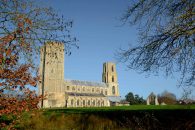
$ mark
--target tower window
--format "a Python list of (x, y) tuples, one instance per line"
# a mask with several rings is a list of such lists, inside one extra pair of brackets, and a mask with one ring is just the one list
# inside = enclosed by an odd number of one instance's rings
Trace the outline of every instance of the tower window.
[(112, 76), (112, 82), (116, 82), (114, 80), (114, 76)]
[(112, 94), (115, 94), (115, 86), (113, 86), (112, 89)]
[(112, 72), (114, 72), (114, 66), (112, 66)]

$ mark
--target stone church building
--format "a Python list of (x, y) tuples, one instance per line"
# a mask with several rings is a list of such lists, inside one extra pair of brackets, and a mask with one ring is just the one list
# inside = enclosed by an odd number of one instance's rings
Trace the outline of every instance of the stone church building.
[(40, 69), (39, 68), (40, 75), (39, 90), (39, 94), (43, 94), (46, 95), (46, 99), (41, 103), (42, 107), (46, 108), (51, 107), (97, 107), (108, 106), (119, 105), (120, 101), (119, 87), (117, 77), (116, 66), (114, 63), (108, 62), (104, 63), (103, 66), (102, 78), (102, 82), (95, 82), (75, 80), (64, 80), (64, 44), (53, 42), (45, 44), (47, 45), (41, 48)]

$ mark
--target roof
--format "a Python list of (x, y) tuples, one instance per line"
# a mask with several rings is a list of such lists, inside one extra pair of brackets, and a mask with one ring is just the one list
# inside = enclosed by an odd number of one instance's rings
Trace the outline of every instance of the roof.
[(66, 80), (64, 81), (72, 84), (72, 85), (81, 86), (86, 86), (99, 87), (107, 87), (106, 83), (100, 82), (93, 82), (87, 81), (73, 80)]
[(121, 100), (122, 99), (118, 96), (108, 96), (107, 98), (112, 102), (120, 102)]
[(86, 96), (99, 97), (104, 97), (106, 96), (101, 93), (78, 93), (70, 92), (66, 92), (66, 94), (68, 94), (70, 96)]

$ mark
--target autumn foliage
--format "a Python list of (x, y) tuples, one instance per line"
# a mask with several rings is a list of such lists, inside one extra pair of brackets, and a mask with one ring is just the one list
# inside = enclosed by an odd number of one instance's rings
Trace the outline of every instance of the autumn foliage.
[(20, 61), (21, 51), (27, 53), (32, 51), (32, 49), (31, 44), (27, 42), (24, 36), (24, 35), (29, 34), (29, 31), (32, 25), (32, 21), (28, 18), (22, 15), (18, 15), (17, 18), (17, 25), (15, 29), (13, 31), (3, 35), (1, 35), (0, 40), (0, 117), (5, 116), (11, 117), (12, 121), (7, 124), (1, 120), (0, 121), (0, 127), (3, 128), (3, 127), (8, 128), (13, 128), (14, 125), (20, 118), (21, 113), (25, 111), (33, 110), (38, 108), (38, 104), (41, 98), (41, 96), (37, 96), (35, 92), (28, 88), (32, 87), (36, 87), (36, 83), (38, 79), (38, 76), (36, 75), (33, 76), (30, 71), (30, 69), (33, 69), (33, 65), (29, 63), (25, 63), (21, 64)]
[[(22, 0), (1, 0), (0, 3), (0, 128), (13, 129), (15, 125), (19, 122), (21, 114), (26, 111), (37, 110), (39, 101), (43, 98), (35, 94), (35, 88), (39, 79), (38, 74), (38, 62), (34, 60), (39, 54), (40, 47), (49, 41), (57, 41), (65, 44), (65, 51), (66, 53), (70, 53), (71, 46), (76, 46), (76, 39), (70, 35), (70, 30), (72, 27), (72, 21), (65, 21), (64, 18), (55, 13), (53, 9), (49, 7), (45, 7), (36, 5), (37, 1), (29, 0), (30, 1)], [(9, 117), (9, 123), (1, 119), (4, 117)]]
[[(31, 25), (31, 21), (21, 16), (18, 16), (18, 26), (16, 30), (10, 34), (7, 35), (0, 38), (0, 117), (3, 115), (13, 115), (17, 119), (10, 123), (12, 124), (7, 124), (4, 122), (0, 122), (0, 127), (5, 127), (9, 126), (9, 128), (12, 128), (19, 118), (21, 113), (25, 111), (33, 110), (38, 108), (38, 102), (40, 101), (41, 97), (36, 95), (35, 91), (31, 91), (28, 86), (36, 86), (36, 83), (38, 79), (38, 76), (33, 76), (30, 72), (29, 70), (34, 67), (29, 63), (27, 64), (21, 64), (19, 63), (20, 53), (18, 53), (22, 50), (26, 52), (31, 51), (31, 49), (30, 44), (25, 41), (25, 38), (21, 37), (26, 33), (30, 33), (27, 31), (29, 30)], [(21, 40), (15, 40), (19, 38)]]

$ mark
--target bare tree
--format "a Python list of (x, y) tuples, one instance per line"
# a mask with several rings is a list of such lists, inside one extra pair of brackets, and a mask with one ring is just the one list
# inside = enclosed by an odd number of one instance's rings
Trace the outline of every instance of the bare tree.
[(195, 23), (195, 0), (137, 0), (139, 1), (132, 2), (128, 9), (125, 13), (122, 18), (123, 22), (131, 24), (129, 25), (139, 24), (139, 45), (131, 46), (127, 49), (121, 49), (118, 54), (119, 55), (118, 59), (122, 62), (127, 63), (129, 68), (138, 70), (142, 72), (155, 72), (164, 71), (167, 76), (176, 73), (181, 73), (181, 78), (178, 85), (189, 86), (195, 86)]

